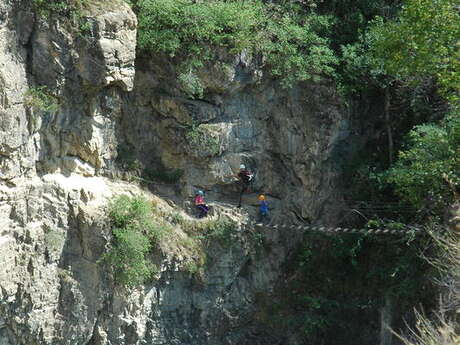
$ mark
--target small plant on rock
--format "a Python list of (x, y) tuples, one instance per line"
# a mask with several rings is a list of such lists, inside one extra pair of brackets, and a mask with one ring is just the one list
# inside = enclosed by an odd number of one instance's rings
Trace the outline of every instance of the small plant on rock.
[(46, 86), (40, 86), (36, 87), (31, 87), (24, 95), (24, 105), (29, 108), (33, 109), (34, 111), (38, 111), (54, 113), (57, 111), (59, 106), (57, 98), (53, 95), (51, 93)]
[(38, 16), (49, 21), (51, 18), (56, 17), (62, 18), (80, 36), (84, 36), (90, 33), (92, 28), (91, 22), (85, 17), (84, 12), (85, 8), (88, 4), (88, 0), (32, 0), (33, 9)]
[(218, 219), (210, 221), (207, 225), (207, 234), (209, 238), (216, 239), (222, 246), (231, 246), (233, 236), (236, 229), (236, 225), (234, 221), (229, 218), (224, 216), (225, 217), (219, 217)]
[(186, 139), (188, 144), (192, 150), (200, 155), (209, 156), (217, 156), (220, 152), (220, 141), (217, 133), (214, 133), (209, 126), (205, 125), (199, 125), (193, 124), (189, 129), (186, 134)]

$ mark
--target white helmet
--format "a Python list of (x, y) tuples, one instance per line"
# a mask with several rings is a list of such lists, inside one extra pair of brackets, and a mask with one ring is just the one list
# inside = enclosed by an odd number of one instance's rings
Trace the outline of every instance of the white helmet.
[(240, 169), (245, 169), (246, 168), (244, 164), (241, 164), (240, 167)]

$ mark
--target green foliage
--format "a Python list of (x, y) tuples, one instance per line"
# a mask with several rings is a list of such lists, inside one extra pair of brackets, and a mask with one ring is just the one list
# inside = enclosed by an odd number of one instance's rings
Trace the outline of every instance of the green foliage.
[(360, 40), (351, 44), (343, 45), (341, 47), (342, 72), (340, 78), (340, 84), (341, 90), (346, 94), (369, 91), (369, 87), (386, 87), (389, 83), (390, 79), (385, 72), (382, 59), (369, 53), (369, 47), (373, 41), (372, 33), (368, 33), (362, 36)]
[(211, 156), (217, 156), (220, 152), (220, 141), (217, 133), (213, 133), (211, 125), (201, 124), (203, 125), (197, 125), (193, 124), (187, 131), (185, 136), (188, 144), (192, 151), (200, 155)]
[(169, 219), (171, 223), (177, 225), (181, 225), (186, 223), (186, 220), (183, 215), (178, 212), (174, 212), (170, 215)]
[(142, 197), (134, 197), (132, 198), (126, 195), (123, 195), (118, 197), (111, 202), (109, 206), (109, 216), (112, 222), (113, 226), (123, 228), (121, 227), (126, 227), (133, 223), (140, 223), (149, 222), (150, 217), (152, 214), (151, 205), (149, 205), (148, 201)]
[(440, 214), (445, 206), (452, 201), (452, 192), (446, 182), (446, 178), (458, 186), (460, 182), (460, 117), (456, 115), (448, 118), (441, 125), (431, 124), (426, 124), (418, 126), (409, 133), (407, 149), (400, 151), (397, 163), (387, 173), (387, 179), (396, 186), (396, 191), (402, 199), (407, 201), (418, 207), (431, 207), (432, 211)]
[(201, 81), (199, 77), (194, 73), (193, 69), (188, 66), (184, 66), (188, 71), (183, 72), (178, 75), (178, 80), (182, 88), (186, 94), (194, 98), (202, 98), (204, 93), (204, 89)]
[(321, 75), (332, 75), (334, 71), (334, 65), (338, 62), (333, 52), (328, 46), (329, 42), (328, 39), (317, 34), (315, 28), (328, 28), (330, 23), (327, 17), (312, 16), (304, 21), (295, 17), (291, 14), (286, 13), (275, 20), (267, 20), (266, 27), (266, 36), (264, 42), (260, 42), (262, 54), (267, 58), (267, 62), (270, 72), (273, 76), (280, 77), (284, 86), (288, 87), (297, 81), (310, 80), (308, 79), (319, 80)]
[(57, 98), (50, 92), (46, 86), (41, 86), (37, 87), (33, 87), (28, 89), (24, 96), (24, 102), (25, 106), (31, 108), (35, 111), (40, 111), (45, 112), (54, 113), (59, 109), (59, 104)]
[(33, 3), (34, 8), (39, 15), (43, 17), (48, 17), (52, 12), (61, 13), (68, 13), (74, 8), (71, 2), (64, 0), (32, 0), (32, 5)]
[(286, 87), (296, 81), (317, 78), (322, 74), (332, 73), (336, 60), (333, 53), (328, 46), (328, 40), (319, 34), (331, 25), (326, 17), (296, 13), (290, 8), (286, 8), (276, 5), (268, 5), (259, 0), (243, 1), (238, 0), (226, 1), (213, 0), (201, 2), (189, 0), (139, 0), (136, 5), (139, 23), (139, 31), (138, 40), (140, 49), (156, 53), (161, 53), (186, 61), (179, 79), (187, 86), (189, 94), (202, 95), (202, 87), (199, 79), (194, 73), (208, 61), (214, 59), (220, 48), (224, 48), (227, 52), (234, 54), (244, 51), (251, 55), (262, 55), (266, 57), (266, 63), (272, 75), (281, 78)]
[(138, 285), (150, 278), (154, 271), (154, 265), (147, 261), (146, 256), (151, 248), (150, 240), (143, 234), (130, 227), (126, 228), (113, 230), (114, 244), (112, 248), (105, 258), (110, 265), (114, 268), (116, 280), (122, 284), (130, 287)]
[[(401, 150), (397, 161), (392, 168), (384, 173), (372, 175), (374, 181), (379, 180), (383, 191), (387, 182), (394, 186), (396, 193), (401, 199), (431, 216), (435, 215), (440, 216), (446, 204), (452, 201), (452, 191), (446, 180), (451, 181), (454, 185), (459, 183), (459, 148), (458, 119), (460, 115), (458, 109), (460, 78), (458, 37), (460, 37), (460, 14), (453, 0), (406, 0), (396, 18), (386, 22), (381, 18), (376, 19), (360, 43), (342, 48), (343, 54), (351, 62), (347, 66), (351, 74), (360, 80), (367, 74), (375, 85), (387, 87), (393, 82), (403, 80), (414, 87), (412, 93), (416, 95), (419, 83), (433, 77), (437, 80), (441, 94), (451, 102), (452, 114), (439, 123), (422, 123), (430, 118), (426, 113), (426, 104), (418, 101), (417, 97), (405, 99), (413, 109), (412, 113), (399, 112), (398, 117), (392, 119), (392, 128), (397, 130), (393, 132), (397, 147), (402, 140), (401, 133), (408, 131), (407, 125), (414, 122), (414, 117), (419, 117), (418, 125), (411, 129), (405, 141), (406, 146)], [(429, 113), (435, 112), (428, 106)]]
[(73, 28), (77, 30), (80, 35), (84, 35), (90, 32), (92, 28), (91, 24), (84, 16), (83, 11), (89, 0), (32, 0), (32, 4), (35, 11), (40, 17), (50, 20), (53, 16), (66, 18), (68, 23), (70, 23)]
[[(427, 250), (429, 239), (421, 238), (411, 241), (406, 238), (380, 239), (360, 235), (330, 236), (312, 233), (307, 235), (302, 249), (298, 252), (297, 263), (299, 270), (293, 273), (296, 278), (286, 289), (290, 291), (288, 303), (294, 306), (303, 315), (298, 326), (304, 330), (305, 336), (311, 343), (322, 342), (329, 344), (345, 344), (368, 343), (370, 339), (375, 339), (375, 324), (380, 321), (376, 311), (384, 305), (384, 296), (389, 296), (402, 314), (411, 311), (414, 306), (426, 301), (430, 301), (434, 293), (427, 278), (431, 266), (419, 256), (422, 250), (428, 255)], [(405, 323), (395, 315), (392, 326), (396, 329)]]
[(194, 261), (187, 261), (185, 265), (185, 270), (191, 274), (196, 274), (200, 272), (201, 266), (199, 265)]
[(139, 44), (141, 48), (168, 54), (172, 57), (178, 54), (205, 55), (209, 56), (211, 52), (206, 45), (224, 46), (237, 51), (252, 47), (257, 37), (254, 37), (255, 29), (260, 23), (260, 14), (263, 10), (262, 4), (258, 2), (239, 2), (233, 1), (227, 2), (217, 1), (195, 2), (184, 0), (180, 1), (172, 0), (142, 0), (138, 2), (139, 14)]
[(378, 15), (386, 17), (394, 15), (400, 4), (401, 0), (329, 0), (317, 2), (319, 13), (326, 13), (334, 16), (333, 25), (330, 36), (334, 46), (337, 47), (344, 45), (352, 44), (359, 41), (362, 33), (366, 28), (371, 20)]
[(109, 206), (109, 215), (112, 225), (113, 242), (111, 248), (103, 257), (104, 261), (113, 268), (116, 281), (123, 285), (131, 287), (141, 284), (150, 278), (155, 271), (155, 267), (146, 257), (155, 242), (159, 240), (163, 234), (163, 230), (161, 226), (155, 223), (151, 205), (145, 198), (138, 196), (132, 198), (125, 195), (123, 195), (114, 199)]
[(208, 221), (206, 224), (206, 234), (208, 238), (215, 239), (222, 245), (227, 247), (231, 245), (235, 230), (236, 230), (236, 225), (234, 221), (227, 217), (223, 216), (216, 219), (217, 220)]
[(375, 37), (372, 47), (374, 54), (383, 59), (385, 67), (389, 74), (406, 78), (419, 79), (428, 76), (435, 76), (445, 95), (452, 101), (459, 101), (458, 90), (460, 86), (460, 48), (458, 39), (460, 35), (460, 14), (457, 0), (406, 0), (398, 17), (394, 20), (387, 22), (380, 18), (376, 20), (372, 28), (372, 32)]
[(43, 17), (48, 18), (53, 14), (64, 16), (70, 18), (75, 15), (80, 15), (82, 10), (85, 6), (89, 0), (32, 0), (32, 4), (35, 10), (39, 15)]

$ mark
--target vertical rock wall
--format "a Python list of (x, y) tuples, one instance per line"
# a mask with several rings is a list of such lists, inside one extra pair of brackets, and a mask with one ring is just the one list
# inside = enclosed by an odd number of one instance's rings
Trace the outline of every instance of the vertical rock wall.
[[(162, 57), (135, 57), (136, 17), (123, 1), (94, 1), (87, 15), (92, 30), (82, 36), (59, 18), (37, 18), (27, 2), (4, 0), (0, 3), (0, 225), (0, 345), (65, 344), (217, 344), (270, 344), (270, 340), (259, 338), (252, 323), (257, 292), (270, 292), (282, 275), (282, 267), (301, 238), (300, 234), (269, 231), (264, 235), (267, 241), (261, 248), (245, 224), (256, 209), (253, 200), (259, 191), (269, 194), (274, 218), (331, 223), (335, 220), (340, 199), (336, 188), (340, 158), (337, 153), (347, 136), (345, 112), (333, 86), (326, 83), (307, 83), (286, 91), (270, 79), (244, 54), (231, 57), (222, 52), (216, 61), (199, 72), (206, 91), (202, 100), (186, 97), (178, 85), (174, 66)], [(196, 187), (206, 189), (208, 198), (241, 222), (234, 243), (228, 248), (213, 242), (206, 249), (210, 264), (200, 279), (180, 269), (180, 256), (165, 252), (160, 254), (161, 273), (153, 282), (132, 291), (116, 287), (104, 267), (98, 262), (110, 239), (110, 231), (105, 215), (107, 199), (118, 193), (150, 193), (113, 177), (124, 175), (115, 159), (128, 147), (139, 163), (138, 170), (163, 168), (184, 170), (174, 196), (176, 200), (188, 198)], [(235, 183), (231, 176), (242, 161), (256, 172), (256, 183), (244, 201), (244, 213), (232, 210), (237, 200)], [(59, 107), (55, 112), (27, 106), (24, 100), (30, 91), (41, 87)], [(198, 128), (207, 139), (195, 142), (192, 133)]]

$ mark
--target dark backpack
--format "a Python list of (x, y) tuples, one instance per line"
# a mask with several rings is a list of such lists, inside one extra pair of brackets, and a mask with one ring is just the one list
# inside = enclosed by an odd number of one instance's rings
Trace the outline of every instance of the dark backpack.
[(244, 170), (239, 173), (239, 176), (244, 183), (250, 183), (252, 181), (253, 175), (250, 171), (246, 170)]

